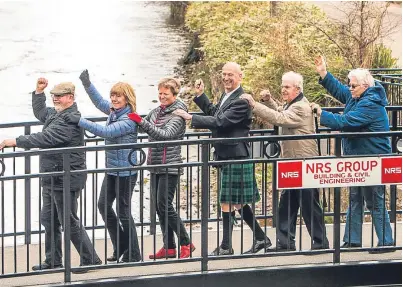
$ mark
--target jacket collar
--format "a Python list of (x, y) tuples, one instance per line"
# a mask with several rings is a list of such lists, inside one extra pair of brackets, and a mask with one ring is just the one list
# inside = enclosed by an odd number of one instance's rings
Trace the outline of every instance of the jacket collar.
[(131, 110), (130, 106), (128, 105), (125, 107), (117, 110), (113, 108), (111, 108), (111, 115), (113, 112), (116, 116), (116, 118), (118, 118), (124, 114), (129, 113)]
[(302, 100), (304, 97), (303, 93), (302, 92), (288, 104), (285, 104), (284, 106), (284, 110), (286, 110), (293, 104)]
[(67, 112), (77, 112), (78, 110), (77, 104), (75, 101), (71, 106), (59, 112), (57, 112), (57, 114), (61, 114)]
[[(229, 97), (223, 104), (219, 109), (222, 110), (224, 110), (232, 101), (240, 96), (244, 93), (242, 86), (239, 87), (239, 88), (232, 92), (232, 93)], [(223, 99), (225, 95), (226, 94), (223, 94), (218, 104), (216, 105), (220, 106)]]

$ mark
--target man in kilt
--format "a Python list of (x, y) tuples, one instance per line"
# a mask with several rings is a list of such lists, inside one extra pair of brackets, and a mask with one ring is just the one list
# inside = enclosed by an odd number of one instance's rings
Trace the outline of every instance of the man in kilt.
[[(196, 96), (194, 101), (204, 113), (204, 115), (191, 115), (183, 111), (177, 111), (177, 115), (181, 116), (186, 120), (191, 120), (191, 127), (196, 128), (211, 129), (213, 138), (227, 138), (248, 137), (252, 120), (252, 113), (247, 101), (239, 98), (244, 92), (241, 86), (242, 74), (240, 66), (233, 62), (227, 62), (222, 69), (222, 80), (225, 91), (217, 105), (212, 104), (204, 93), (204, 83), (198, 79), (195, 84)], [(254, 233), (254, 241), (251, 248), (246, 253), (255, 253), (263, 249), (268, 250), (272, 244), (256, 220), (250, 205), (261, 200), (254, 175), (253, 163), (244, 164), (227, 164), (220, 168), (220, 200), (223, 222), (223, 238), (220, 246), (215, 249), (211, 255), (229, 255), (234, 253), (232, 246), (232, 220), (235, 216), (236, 209), (240, 213), (243, 219)], [(222, 143), (213, 144), (215, 160), (238, 160), (251, 158), (250, 144), (242, 142)]]

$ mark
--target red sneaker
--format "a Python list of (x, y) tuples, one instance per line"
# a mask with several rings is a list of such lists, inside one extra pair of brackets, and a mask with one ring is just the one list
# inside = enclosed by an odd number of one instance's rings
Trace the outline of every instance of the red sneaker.
[(196, 249), (194, 245), (192, 243), (188, 245), (185, 245), (181, 246), (180, 253), (180, 259), (189, 258), (191, 253), (192, 252)]
[(176, 249), (166, 249), (162, 247), (159, 251), (154, 254), (150, 254), (149, 257), (149, 259), (155, 259), (172, 258), (176, 258)]

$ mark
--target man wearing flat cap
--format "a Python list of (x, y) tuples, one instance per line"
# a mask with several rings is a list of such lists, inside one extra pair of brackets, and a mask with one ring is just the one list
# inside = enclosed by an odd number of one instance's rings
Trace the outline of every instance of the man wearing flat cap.
[[(47, 149), (51, 148), (76, 147), (84, 145), (84, 134), (81, 128), (64, 120), (63, 115), (69, 113), (80, 114), (75, 103), (75, 86), (70, 82), (59, 83), (50, 92), (53, 100), (54, 108), (45, 106), (46, 98), (44, 91), (48, 84), (47, 78), (39, 78), (36, 85), (36, 89), (32, 94), (32, 106), (35, 117), (44, 124), (42, 132), (19, 136), (15, 139), (7, 139), (0, 143), (0, 150), (5, 147), (36, 148)], [(45, 261), (32, 267), (33, 271), (47, 269), (62, 268), (62, 241), (61, 230), (63, 226), (63, 176), (43, 176), (42, 181), (42, 197), (41, 222), (45, 229)], [(71, 240), (80, 255), (81, 266), (101, 264), (102, 262), (96, 253), (86, 232), (77, 216), (78, 198), (85, 185), (86, 179), (86, 173), (75, 173), (70, 175), (71, 207), (70, 216)], [(63, 171), (63, 157), (61, 153), (55, 154), (44, 154), (40, 156), (40, 173)], [(70, 170), (86, 170), (85, 152), (71, 152)], [(52, 252), (52, 241), (54, 245), (54, 252)]]

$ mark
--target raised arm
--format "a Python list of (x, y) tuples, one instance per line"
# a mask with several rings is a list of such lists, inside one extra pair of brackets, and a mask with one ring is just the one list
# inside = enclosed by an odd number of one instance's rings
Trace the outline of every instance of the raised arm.
[(327, 72), (326, 63), (324, 57), (320, 55), (315, 60), (315, 64), (317, 72), (320, 76), (319, 83), (335, 98), (342, 103), (346, 104), (352, 97), (350, 90), (336, 79), (335, 79), (331, 73)]
[(116, 121), (106, 126), (90, 121), (84, 118), (80, 118), (78, 125), (88, 131), (97, 136), (105, 138), (113, 138), (120, 137), (126, 135), (130, 133), (137, 133), (137, 124), (128, 118), (123, 120)]
[(47, 87), (48, 83), (47, 79), (43, 78), (38, 78), (36, 86), (36, 90), (32, 92), (32, 106), (34, 115), (37, 119), (43, 123), (45, 122), (50, 113), (51, 113), (55, 110), (54, 109), (46, 106), (46, 97), (44, 93), (44, 89)]
[(204, 92), (204, 85), (203, 80), (199, 79), (195, 81), (194, 87), (196, 95), (194, 99), (194, 101), (198, 107), (202, 110), (204, 114), (209, 116), (213, 116), (219, 107), (210, 102), (210, 101)]
[(203, 94), (194, 98), (194, 101), (198, 107), (202, 110), (205, 115), (209, 116), (213, 116), (216, 112), (219, 107), (210, 102), (210, 101), (207, 96), (203, 93)]
[(330, 94), (332, 96), (345, 105), (352, 97), (351, 93), (348, 87), (340, 83), (332, 74), (328, 72), (324, 79), (320, 79), (319, 82)]
[(95, 106), (97, 108), (102, 112), (108, 115), (110, 114), (111, 103), (107, 100), (103, 98), (92, 83), (90, 82), (88, 70), (84, 70), (80, 75), (80, 79), (85, 89), (91, 100)]
[(276, 102), (271, 95), (270, 90), (266, 89), (266, 90), (261, 91), (260, 96), (260, 102), (264, 105), (269, 108), (278, 111), (280, 111), (284, 108), (280, 106)]

